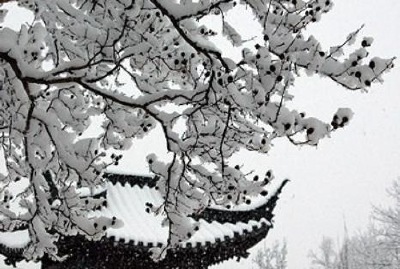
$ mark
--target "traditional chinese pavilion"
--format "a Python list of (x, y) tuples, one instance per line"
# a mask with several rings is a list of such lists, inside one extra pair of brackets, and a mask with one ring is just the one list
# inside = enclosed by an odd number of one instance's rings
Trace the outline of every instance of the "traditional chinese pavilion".
[[(101, 210), (106, 216), (115, 216), (124, 222), (124, 227), (116, 229), (109, 229), (105, 237), (98, 241), (88, 241), (83, 236), (63, 237), (58, 243), (60, 254), (68, 254), (68, 258), (62, 263), (54, 262), (45, 257), (42, 261), (42, 268), (47, 269), (84, 269), (135, 268), (140, 269), (167, 268), (182, 268), (189, 269), (206, 268), (210, 266), (232, 258), (248, 258), (248, 249), (254, 246), (267, 236), (269, 230), (272, 226), (273, 211), (277, 202), (278, 196), (286, 182), (279, 184), (265, 196), (260, 196), (253, 199), (250, 205), (240, 205), (228, 210), (223, 208), (209, 207), (200, 214), (191, 217), (199, 222), (199, 230), (187, 241), (181, 244), (178, 248), (168, 250), (166, 258), (159, 262), (154, 262), (150, 257), (149, 249), (155, 246), (162, 246), (166, 244), (168, 231), (166, 227), (161, 227), (162, 216), (146, 213), (146, 203), (161, 204), (162, 199), (155, 187), (158, 179), (146, 176), (114, 174), (107, 174), (109, 181), (104, 189), (95, 195), (105, 196), (108, 202)], [(0, 233), (0, 253), (7, 257), (9, 264), (21, 260), (24, 247), (30, 242), (27, 230), (22, 230), (17, 232), (7, 233)]]

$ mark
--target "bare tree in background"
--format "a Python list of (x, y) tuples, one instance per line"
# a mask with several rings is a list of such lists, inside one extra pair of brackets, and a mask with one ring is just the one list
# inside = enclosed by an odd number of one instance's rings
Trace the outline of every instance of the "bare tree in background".
[(285, 240), (282, 244), (278, 241), (275, 241), (272, 247), (267, 247), (265, 244), (263, 249), (259, 249), (253, 261), (259, 269), (287, 269), (287, 245)]
[(311, 260), (312, 266), (313, 269), (337, 269), (338, 267), (338, 262), (339, 256), (336, 250), (335, 249), (335, 245), (332, 239), (328, 237), (323, 237), (323, 238), (319, 247), (317, 251), (310, 251), (309, 256)]
[(400, 263), (399, 262), (400, 254), (398, 250), (391, 245), (390, 241), (384, 235), (386, 229), (379, 227), (379, 224), (371, 224), (365, 231), (353, 236), (349, 243), (349, 269), (394, 269), (399, 268)]
[(334, 246), (332, 238), (323, 238), (318, 255), (312, 252), (311, 257), (311, 262), (319, 269), (395, 269), (400, 268), (400, 180), (396, 180), (388, 192), (394, 201), (394, 205), (389, 207), (374, 207), (372, 222), (366, 229), (350, 237), (346, 234), (339, 246)]
[(375, 219), (382, 223), (385, 229), (385, 236), (395, 245), (400, 247), (400, 179), (396, 180), (388, 191), (389, 196), (394, 200), (394, 206), (389, 207), (385, 208), (381, 207), (375, 207), (374, 211), (374, 215)]
[[(95, 240), (103, 236), (108, 227), (120, 225), (119, 220), (89, 216), (103, 202), (103, 198), (81, 199), (79, 189), (83, 187), (94, 188), (104, 184), (103, 172), (111, 165), (117, 165), (122, 156), (117, 151), (130, 149), (134, 137), (140, 139), (157, 127), (161, 129), (170, 161), (163, 163), (153, 153), (147, 157), (149, 170), (160, 177), (158, 188), (164, 199), (162, 204), (153, 206), (152, 211), (165, 214), (164, 224), (169, 227), (167, 246), (152, 249), (154, 259), (162, 258), (168, 248), (175, 247), (195, 233), (196, 224), (190, 222), (187, 216), (212, 204), (229, 207), (243, 203), (251, 204), (251, 197), (272, 191), (269, 182), (272, 176), (269, 172), (264, 180), (229, 161), (230, 157), (240, 150), (267, 153), (275, 139), (285, 139), (294, 145), (317, 145), (319, 141), (350, 122), (353, 113), (347, 108), (339, 108), (327, 122), (287, 107), (292, 98), (291, 92), (297, 76), (316, 75), (332, 80), (345, 89), (365, 91), (374, 83), (382, 81), (382, 74), (393, 66), (393, 60), (369, 56), (368, 50), (373, 38), (366, 37), (359, 40), (350, 54), (342, 53), (345, 46), (354, 44), (361, 29), (356, 30), (336, 46), (325, 48), (313, 37), (303, 33), (308, 25), (318, 22), (323, 14), (331, 9), (332, 1), (221, 0), (179, 1), (139, 0), (19, 0), (17, 5), (30, 11), (33, 17), (17, 31), (1, 26), (14, 12), (7, 0), (0, 9), (0, 142), (7, 170), (0, 178), (0, 231), (7, 232), (29, 228), (31, 241), (24, 254), (27, 259), (39, 259), (46, 253), (57, 260), (57, 242), (59, 235), (82, 234)], [(230, 14), (235, 9), (249, 12), (248, 19), (256, 22), (260, 28), (259, 36), (247, 43), (237, 30)], [(222, 36), (231, 42), (232, 50), (239, 50), (238, 59), (228, 58), (214, 36)], [(88, 137), (87, 132), (95, 120), (101, 122), (97, 137)], [(209, 23), (208, 17), (214, 17), (214, 23)]]
[(395, 182), (394, 180), (392, 187), (388, 191), (388, 195), (392, 198), (394, 202), (394, 206), (386, 207), (378, 206), (374, 207), (374, 218), (380, 226), (381, 228), (380, 236), (383, 237), (384, 242), (383, 247), (388, 250), (388, 257), (396, 268), (400, 268), (400, 177)]
[(372, 223), (365, 231), (362, 231), (348, 238), (346, 236), (340, 244), (334, 244), (332, 239), (324, 237), (317, 253), (312, 251), (310, 256), (312, 265), (311, 268), (320, 269), (395, 269), (399, 268), (400, 255), (399, 254), (398, 248), (394, 248), (384, 235), (385, 230)]

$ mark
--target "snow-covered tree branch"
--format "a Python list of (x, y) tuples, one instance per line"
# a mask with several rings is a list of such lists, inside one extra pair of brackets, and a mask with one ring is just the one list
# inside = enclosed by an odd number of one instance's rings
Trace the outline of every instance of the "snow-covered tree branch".
[[(228, 207), (232, 204), (251, 203), (251, 197), (260, 194), (273, 176), (269, 173), (264, 181), (229, 162), (231, 156), (241, 150), (267, 153), (275, 139), (286, 139), (295, 145), (315, 145), (339, 128), (347, 125), (353, 115), (350, 109), (342, 108), (333, 113), (331, 122), (325, 123), (315, 115), (311, 117), (287, 107), (296, 77), (305, 74), (329, 78), (346, 90), (366, 90), (375, 83), (382, 81), (382, 74), (393, 67), (393, 60), (369, 56), (368, 50), (373, 38), (361, 38), (350, 54), (343, 54), (343, 47), (353, 44), (361, 29), (351, 33), (344, 42), (330, 48), (323, 48), (315, 38), (304, 33), (308, 25), (319, 21), (322, 15), (332, 9), (332, 1), (221, 0), (179, 1), (141, 0), (25, 0), (16, 2), (33, 13), (34, 19), (22, 25), (18, 32), (1, 25), (13, 11), (4, 3), (0, 10), (0, 139), (7, 171), (1, 176), (0, 195), (1, 231), (11, 231), (28, 227), (32, 241), (25, 253), (27, 259), (38, 259), (45, 253), (57, 258), (56, 242), (60, 234), (83, 234), (90, 238), (100, 238), (110, 226), (120, 225), (115, 220), (102, 217), (93, 217), (90, 213), (105, 201), (101, 198), (88, 200), (81, 197), (78, 190), (82, 187), (96, 188), (104, 184), (103, 174), (106, 168), (117, 163), (121, 157), (113, 154), (113, 150), (127, 150), (134, 139), (143, 137), (160, 125), (171, 160), (165, 164), (153, 154), (146, 157), (151, 172), (159, 176), (158, 188), (165, 199), (154, 211), (165, 213), (169, 232), (168, 247), (153, 250), (154, 258), (161, 258), (167, 249), (175, 246), (195, 233), (195, 224), (189, 222), (187, 216), (212, 204)], [(255, 42), (246, 42), (229, 19), (231, 10), (248, 8), (261, 30)], [(228, 57), (214, 36), (222, 36), (232, 43), (232, 49), (241, 50), (241, 58)], [(85, 133), (95, 120), (102, 122), (98, 137), (86, 137)], [(220, 18), (222, 31), (206, 20), (212, 16)], [(24, 190), (14, 195), (10, 190), (12, 185)]]

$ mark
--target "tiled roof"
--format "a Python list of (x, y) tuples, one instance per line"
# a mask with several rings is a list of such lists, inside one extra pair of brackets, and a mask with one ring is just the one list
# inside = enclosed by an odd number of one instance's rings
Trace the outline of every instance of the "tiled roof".
[[(86, 196), (90, 195), (107, 197), (107, 206), (101, 208), (99, 213), (111, 217), (116, 217), (124, 222), (124, 226), (117, 229), (110, 228), (107, 232), (105, 237), (99, 241), (87, 241), (80, 237), (63, 238), (59, 243), (60, 251), (64, 254), (72, 254), (64, 268), (81, 268), (73, 266), (83, 259), (80, 255), (93, 256), (93, 262), (97, 264), (87, 268), (105, 268), (111, 260), (124, 260), (124, 264), (130, 264), (132, 259), (141, 260), (142, 267), (138, 266), (134, 268), (157, 268), (149, 257), (148, 251), (151, 247), (166, 245), (168, 233), (168, 227), (161, 227), (163, 216), (146, 213), (146, 203), (157, 205), (162, 203), (162, 198), (155, 188), (157, 177), (114, 174), (107, 174), (108, 181), (103, 188), (99, 188), (92, 192), (82, 190), (81, 195)], [(187, 255), (195, 264), (213, 264), (234, 257), (246, 256), (247, 250), (265, 237), (271, 227), (272, 213), (279, 194), (286, 182), (283, 182), (268, 188), (268, 195), (253, 198), (250, 205), (236, 206), (229, 210), (216, 206), (208, 208), (198, 215), (191, 216), (193, 222), (198, 221), (199, 229), (190, 239), (182, 244), (180, 248), (169, 251), (166, 259), (163, 263), (164, 268), (180, 263), (180, 255)], [(12, 233), (0, 233), (0, 252), (9, 256), (21, 255), (23, 248), (29, 241), (28, 231), (24, 230)], [(104, 257), (94, 258), (99, 251), (104, 253)], [(45, 259), (44, 263), (50, 266), (52, 262)], [(110, 251), (109, 248), (118, 249), (119, 252)], [(196, 267), (187, 267), (183, 264), (180, 268), (198, 268)], [(126, 260), (127, 252), (130, 258)], [(100, 262), (101, 258), (106, 259)], [(105, 264), (102, 267), (98, 264)]]
[[(147, 213), (145, 204), (148, 203), (155, 205), (162, 203), (162, 198), (158, 192), (153, 188), (143, 184), (128, 184), (122, 185), (118, 180), (114, 183), (108, 183), (107, 188), (107, 207), (101, 210), (101, 214), (111, 217), (115, 216), (124, 222), (124, 226), (117, 229), (109, 229), (106, 236), (115, 238), (118, 241), (122, 240), (126, 242), (130, 241), (135, 244), (141, 244), (146, 245), (150, 243), (153, 245), (160, 243), (164, 245), (167, 241), (168, 231), (168, 227), (161, 227), (161, 223), (164, 217), (160, 215), (156, 216), (152, 213)], [(227, 237), (232, 238), (235, 234), (242, 235), (245, 231), (250, 232), (256, 227), (260, 228), (263, 224), (270, 225), (269, 221), (266, 217), (271, 217), (266, 209), (267, 199), (263, 196), (264, 204), (259, 205), (260, 209), (254, 208), (244, 211), (212, 209), (208, 212), (207, 219), (196, 217), (199, 222), (199, 229), (183, 246), (188, 243), (195, 245), (198, 243), (205, 245), (207, 241), (214, 243), (218, 238), (222, 240)], [(233, 215), (230, 220), (222, 217), (223, 221), (219, 221), (220, 216)], [(248, 216), (244, 220), (238, 217), (247, 213)], [(255, 210), (254, 218), (250, 218)], [(135, 182), (132, 178), (130, 182)]]
[(6, 261), (10, 264), (15, 264), (16, 261), (22, 260), (22, 255), (24, 248), (29, 242), (29, 235), (27, 230), (20, 230), (22, 231), (6, 232), (0, 233), (0, 254), (1, 254), (7, 257)]

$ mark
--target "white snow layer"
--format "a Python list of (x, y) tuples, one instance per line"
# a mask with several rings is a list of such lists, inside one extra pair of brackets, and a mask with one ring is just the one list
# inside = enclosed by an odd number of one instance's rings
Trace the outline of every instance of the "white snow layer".
[(23, 231), (8, 232), (4, 232), (0, 233), (0, 244), (7, 246), (9, 248), (22, 248), (26, 246), (29, 242), (30, 240), (28, 230), (21, 230)]
[[(155, 244), (159, 243), (166, 244), (168, 233), (168, 227), (162, 227), (161, 224), (164, 218), (161, 214), (157, 215), (151, 213), (147, 213), (145, 203), (152, 203), (154, 206), (162, 204), (162, 199), (160, 195), (157, 191), (146, 186), (142, 188), (136, 185), (134, 187), (127, 184), (123, 187), (119, 182), (115, 185), (111, 184), (107, 184), (107, 198), (108, 204), (107, 208), (102, 209), (102, 213), (110, 217), (116, 217), (124, 222), (124, 227), (117, 229), (109, 229), (107, 232), (107, 237), (115, 237), (116, 242), (123, 238), (126, 242), (131, 240), (137, 245), (139, 241), (146, 245), (149, 243)], [(199, 229), (183, 246), (187, 243), (194, 245), (199, 242), (204, 246), (207, 241), (214, 243), (217, 238), (224, 240), (225, 235), (232, 239), (235, 231), (242, 235), (245, 229), (250, 233), (255, 225), (259, 229), (264, 223), (268, 225), (271, 224), (264, 218), (259, 221), (250, 221), (247, 223), (239, 222), (234, 224), (230, 223), (221, 223), (214, 221), (210, 223), (201, 218), (199, 221)]]
[[(150, 203), (154, 205), (158, 205), (162, 204), (162, 199), (159, 193), (154, 189), (145, 186), (142, 188), (137, 185), (132, 186), (128, 184), (122, 185), (119, 181), (114, 185), (111, 183), (107, 183), (107, 207), (102, 209), (100, 214), (103, 214), (109, 217), (116, 217), (124, 222), (123, 227), (115, 229), (111, 227), (107, 232), (107, 237), (115, 237), (116, 242), (123, 238), (125, 242), (132, 241), (137, 245), (140, 241), (145, 245), (150, 243), (155, 244), (160, 243), (165, 245), (167, 241), (168, 231), (168, 227), (162, 227), (161, 224), (164, 218), (162, 214), (154, 215), (156, 214), (146, 212), (146, 203)], [(217, 238), (224, 240), (225, 235), (233, 239), (235, 231), (241, 235), (246, 230), (250, 233), (255, 225), (258, 229), (264, 224), (271, 225), (268, 220), (263, 218), (259, 221), (252, 220), (247, 223), (240, 222), (234, 223), (221, 223), (214, 221), (210, 223), (201, 218), (199, 221), (199, 230), (186, 242), (181, 245), (184, 246), (188, 243), (194, 245), (198, 243), (205, 245), (207, 241), (214, 243)], [(28, 230), (21, 231), (0, 233), (0, 243), (10, 248), (21, 248), (26, 246), (30, 240)], [(272, 195), (277, 190), (273, 190), (267, 197), (256, 199), (252, 206), (244, 205), (234, 209), (236, 210), (250, 210), (265, 203)], [(96, 194), (104, 189), (98, 188), (91, 194)], [(90, 190), (81, 193), (81, 195), (90, 195)]]

